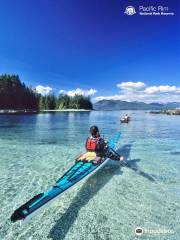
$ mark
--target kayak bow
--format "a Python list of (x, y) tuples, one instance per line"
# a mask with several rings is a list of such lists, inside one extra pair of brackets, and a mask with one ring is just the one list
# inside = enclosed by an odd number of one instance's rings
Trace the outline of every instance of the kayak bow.
[[(57, 197), (71, 188), (83, 180), (87, 179), (94, 174), (108, 162), (109, 160), (108, 158), (104, 158), (99, 164), (95, 164), (94, 165), (92, 161), (81, 161), (77, 162), (58, 180), (53, 187), (50, 188), (47, 192), (41, 193), (37, 195), (14, 211), (14, 212), (11, 216), (11, 221), (14, 222), (19, 220), (24, 222), (28, 220), (38, 212), (44, 209), (49, 204), (53, 202)], [(110, 148), (114, 149), (116, 145), (119, 140), (120, 136), (120, 132), (118, 134), (114, 136), (114, 138), (110, 140), (108, 144)]]

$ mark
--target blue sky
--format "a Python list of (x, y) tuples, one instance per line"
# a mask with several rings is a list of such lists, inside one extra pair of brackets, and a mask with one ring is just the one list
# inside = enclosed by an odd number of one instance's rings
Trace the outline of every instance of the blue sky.
[[(156, 1), (148, 0), (141, 1), (127, 0), (40, 0), (23, 1), (25, 0), (0, 0), (0, 73), (13, 73), (18, 74), (25, 83), (34, 87), (38, 86), (41, 91), (47, 92), (51, 90), (56, 93), (60, 91), (71, 95), (77, 92), (84, 94), (90, 94), (95, 99), (110, 99), (154, 101), (161, 101), (162, 98), (167, 101), (171, 100), (180, 102), (179, 78), (180, 74), (179, 67), (180, 60), (179, 56), (179, 33), (178, 0), (160, 0)], [(134, 6), (137, 12), (139, 5), (150, 6), (155, 6), (159, 5), (168, 6), (170, 12), (174, 12), (175, 16), (141, 16), (137, 14), (130, 16), (124, 14), (125, 8), (130, 5)]]

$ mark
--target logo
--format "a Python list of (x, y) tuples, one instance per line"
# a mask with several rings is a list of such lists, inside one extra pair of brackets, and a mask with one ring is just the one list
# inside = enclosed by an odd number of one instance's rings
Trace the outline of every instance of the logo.
[(137, 227), (135, 230), (135, 234), (138, 236), (140, 236), (144, 234), (158, 235), (165, 234), (163, 235), (168, 234), (175, 234), (174, 230), (170, 229), (160, 228), (162, 229), (153, 229)]
[(132, 6), (127, 6), (125, 12), (124, 13), (128, 15), (132, 15), (136, 14), (135, 8)]
[(143, 229), (141, 227), (137, 227), (135, 230), (135, 234), (139, 236), (143, 234)]

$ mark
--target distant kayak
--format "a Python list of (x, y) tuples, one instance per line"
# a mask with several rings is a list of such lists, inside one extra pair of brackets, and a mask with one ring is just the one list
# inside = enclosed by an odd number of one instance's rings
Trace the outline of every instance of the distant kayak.
[(127, 119), (124, 118), (120, 119), (120, 122), (123, 123), (128, 123), (130, 121), (130, 117), (126, 118)]
[[(14, 222), (19, 220), (21, 221), (25, 221), (29, 219), (34, 215), (38, 213), (40, 209), (41, 210), (48, 206), (48, 204), (54, 200), (72, 187), (79, 183), (83, 180), (87, 179), (92, 175), (94, 174), (107, 163), (110, 159), (108, 158), (102, 158), (100, 162), (96, 164), (92, 161), (96, 158), (95, 157), (93, 152), (89, 153), (86, 153), (79, 156), (76, 163), (57, 181), (53, 187), (52, 187), (47, 191), (43, 193), (41, 193), (35, 196), (30, 200), (15, 210), (11, 217), (11, 221)], [(119, 140), (120, 136), (119, 132), (114, 138), (110, 140), (108, 146), (113, 150)]]

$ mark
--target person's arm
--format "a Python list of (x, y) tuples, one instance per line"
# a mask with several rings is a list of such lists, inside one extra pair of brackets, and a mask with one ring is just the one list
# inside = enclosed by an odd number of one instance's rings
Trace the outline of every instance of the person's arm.
[(124, 159), (124, 157), (119, 155), (120, 154), (116, 154), (114, 150), (114, 154), (113, 152), (110, 148), (109, 150), (108, 144), (102, 137), (99, 142), (99, 146), (101, 150), (99, 151), (103, 151), (107, 157), (113, 160), (118, 161), (123, 161)]
[(119, 155), (115, 154), (108, 150), (106, 156), (112, 160), (117, 161), (123, 161), (124, 159), (124, 157)]

